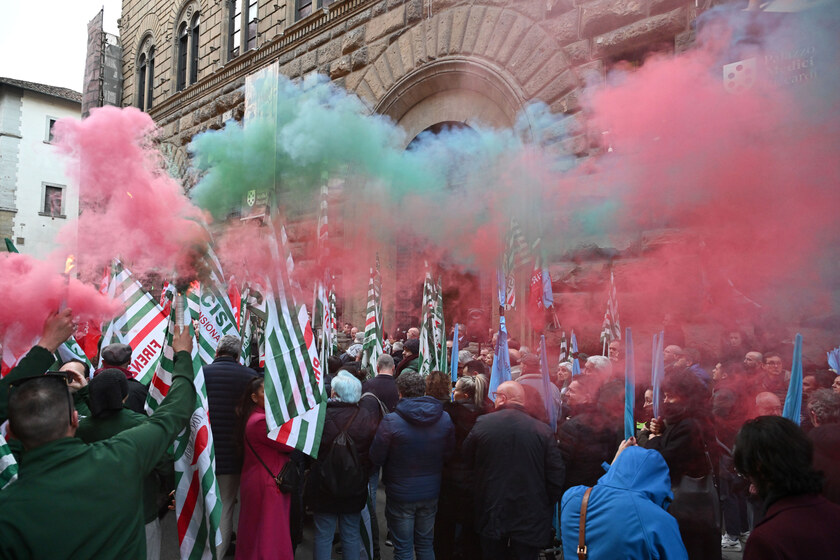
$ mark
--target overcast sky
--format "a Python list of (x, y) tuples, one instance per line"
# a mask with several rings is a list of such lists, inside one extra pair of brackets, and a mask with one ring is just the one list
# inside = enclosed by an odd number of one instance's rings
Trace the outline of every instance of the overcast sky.
[(81, 93), (86, 52), (87, 24), (104, 7), (104, 28), (107, 33), (118, 34), (117, 20), (120, 16), (122, 0), (0, 0), (0, 76), (69, 88)]

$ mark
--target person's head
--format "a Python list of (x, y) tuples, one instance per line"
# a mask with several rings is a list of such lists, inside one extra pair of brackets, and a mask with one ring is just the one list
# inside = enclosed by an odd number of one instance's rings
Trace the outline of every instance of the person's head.
[(350, 335), (353, 328), (352, 324), (348, 322), (345, 322), (342, 329), (345, 334)]
[(377, 373), (380, 374), (393, 375), (395, 368), (395, 364), (392, 356), (385, 354), (381, 354), (377, 360)]
[(608, 356), (611, 361), (615, 363), (620, 361), (623, 357), (623, 348), (620, 340), (612, 340), (608, 345)]
[(348, 333), (354, 340), (359, 331), (358, 328), (354, 327), (351, 327), (349, 333)]
[(93, 418), (105, 418), (116, 414), (123, 408), (123, 404), (128, 395), (128, 382), (123, 372), (118, 369), (105, 369), (89, 382), (89, 407)]
[(407, 330), (406, 336), (407, 340), (419, 340), (420, 335), (420, 331), (419, 328), (413, 327), (412, 327)]
[(448, 375), (440, 371), (431, 371), (424, 382), (426, 383), (425, 394), (440, 400), (449, 400), (451, 393), (451, 377)]
[(362, 391), (362, 383), (352, 374), (342, 369), (333, 379), (331, 385), (332, 393), (332, 397), (341, 402), (352, 404), (358, 403), (360, 399)]
[(832, 387), (833, 391), (839, 394), (840, 394), (840, 375), (836, 375), (832, 383)]
[(682, 348), (676, 345), (669, 345), (664, 348), (663, 352), (664, 358), (664, 362), (666, 366), (675, 364), (682, 356), (683, 352)]
[(689, 347), (690, 348), (684, 348), (681, 355), (676, 362), (676, 366), (686, 368), (688, 368), (695, 364), (699, 363), (700, 359), (700, 353), (697, 349)]
[(583, 373), (587, 375), (597, 375), (605, 378), (610, 376), (612, 373), (612, 363), (608, 357), (596, 355), (587, 358), (584, 367)]
[(464, 367), (468, 363), (474, 360), (472, 353), (468, 350), (460, 350), (458, 354), (458, 363), (459, 367)]
[(403, 354), (404, 358), (415, 357), (419, 355), (419, 339), (413, 338), (415, 339), (410, 339), (405, 342), (403, 348)]
[(755, 399), (755, 407), (756, 416), (781, 416), (783, 410), (782, 403), (778, 396), (771, 392), (760, 392)]
[(685, 370), (666, 376), (662, 384), (662, 390), (664, 394), (665, 412), (666, 417), (679, 411), (689, 411), (698, 409), (707, 402), (710, 395), (708, 390), (701, 380), (692, 372)]
[(727, 378), (729, 374), (725, 370), (724, 364), (718, 361), (712, 370), (712, 380), (717, 382)]
[(364, 333), (360, 332), (356, 332), (354, 336), (354, 340), (353, 341), (354, 345), (363, 344), (364, 344), (364, 337), (365, 339)]
[(238, 359), (241, 352), (241, 340), (239, 336), (230, 334), (222, 337), (216, 349), (216, 357), (230, 357), (236, 359)]
[(764, 354), (764, 370), (769, 374), (775, 376), (781, 376), (784, 371), (784, 364), (780, 355), (775, 352), (772, 352)]
[(476, 375), (474, 376), (467, 376), (459, 378), (454, 389), (454, 399), (457, 400), (467, 399), (474, 403), (476, 407), (481, 408), (483, 405), (487, 390), (486, 383), (486, 378), (482, 375)]
[(403, 343), (399, 341), (396, 341), (392, 346), (392, 352), (395, 353), (402, 353), (404, 348)]
[(568, 384), (571, 380), (572, 376), (572, 362), (561, 362), (558, 366), (557, 370), (557, 374), (560, 381), (564, 385), (568, 386)]
[(500, 408), (506, 405), (514, 405), (525, 406), (525, 393), (522, 385), (513, 381), (507, 381), (499, 385), (495, 393), (495, 408)]
[(726, 333), (725, 340), (730, 348), (740, 348), (743, 344), (744, 340), (744, 336), (740, 331), (736, 330), (731, 330)]
[(396, 380), (397, 387), (401, 398), (405, 399), (421, 397), (425, 395), (426, 387), (425, 381), (419, 373), (411, 371), (409, 372), (403, 372)]
[(818, 389), (810, 395), (807, 406), (813, 426), (840, 423), (840, 395), (829, 389)]
[[(66, 361), (59, 369), (58, 372), (73, 372), (85, 377), (89, 377), (90, 371), (90, 367), (87, 363), (75, 358)], [(124, 378), (126, 376), (122, 374)]]
[(473, 376), (481, 374), (486, 375), (487, 373), (487, 368), (484, 362), (480, 360), (471, 360), (465, 364), (466, 371), (466, 375)]
[(538, 356), (534, 354), (528, 354), (523, 357), (522, 362), (522, 374), (535, 374), (540, 373), (540, 360)]
[(131, 364), (132, 350), (131, 345), (115, 343), (107, 345), (101, 349), (100, 356), (102, 360), (102, 367), (126, 367)]
[(643, 409), (648, 412), (652, 413), (653, 405), (653, 389), (649, 387), (644, 392), (644, 400)]
[(749, 374), (758, 373), (763, 368), (764, 362), (763, 355), (759, 352), (755, 351), (751, 351), (746, 353), (743, 363), (744, 371)]
[(744, 423), (736, 438), (733, 457), (735, 468), (755, 486), (760, 497), (765, 500), (798, 495), (819, 493), (822, 488), (821, 476), (812, 468), (813, 446), (799, 426), (787, 419), (779, 416), (762, 416)]
[(9, 393), (8, 408), (9, 430), (29, 450), (64, 437), (71, 437), (78, 426), (78, 416), (64, 376), (50, 374), (34, 378), (24, 379), (15, 384)]
[(589, 378), (581, 376), (575, 376), (572, 380), (568, 387), (566, 394), (565, 393), (567, 404), (571, 407), (575, 407), (594, 403), (597, 390), (596, 384)]
[(833, 382), (836, 376), (832, 372), (824, 370), (816, 370), (804, 375), (803, 378), (802, 390), (804, 399), (808, 400), (813, 392), (822, 388), (832, 388)]
[(327, 361), (328, 373), (332, 375), (336, 374), (342, 366), (342, 362), (340, 358), (336, 356), (330, 356)]

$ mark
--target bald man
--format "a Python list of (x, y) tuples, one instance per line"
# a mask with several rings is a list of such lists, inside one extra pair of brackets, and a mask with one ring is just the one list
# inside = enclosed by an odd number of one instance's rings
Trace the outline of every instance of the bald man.
[(505, 382), (500, 385), (494, 395), (496, 412), (479, 417), (463, 446), (463, 457), (474, 466), (474, 478), (476, 485), (476, 528), (480, 535), (484, 560), (492, 560), (512, 557), (519, 559), (537, 559), (540, 549), (551, 543), (551, 522), (554, 505), (561, 496), (565, 473), (562, 457), (551, 429), (545, 424), (528, 415), (524, 410), (525, 390), (518, 382)]
[(755, 399), (755, 416), (782, 416), (783, 406), (781, 401), (777, 395), (771, 392), (760, 392)]

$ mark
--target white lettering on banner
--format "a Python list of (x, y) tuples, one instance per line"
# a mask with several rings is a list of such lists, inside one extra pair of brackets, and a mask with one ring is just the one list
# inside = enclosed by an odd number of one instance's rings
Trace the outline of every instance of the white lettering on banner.
[(151, 340), (142, 350), (131, 364), (128, 369), (136, 375), (140, 375), (144, 367), (154, 360), (158, 351), (162, 348), (160, 343), (156, 340)]

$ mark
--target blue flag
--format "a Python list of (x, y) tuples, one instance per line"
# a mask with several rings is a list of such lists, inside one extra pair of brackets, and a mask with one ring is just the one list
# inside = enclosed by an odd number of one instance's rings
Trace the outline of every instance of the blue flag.
[(453, 341), (451, 352), (451, 360), (450, 364), (451, 378), (453, 384), (457, 382), (459, 365), (459, 361), (458, 357), (459, 351), (459, 326), (456, 321), (454, 328)]
[(576, 337), (574, 331), (572, 331), (571, 336), (571, 355), (574, 357), (572, 361), (572, 377), (579, 375), (581, 374), (579, 361), (577, 357), (578, 349)]
[(661, 396), (661, 386), (664, 376), (664, 330), (657, 334), (655, 334), (653, 338), (652, 369), (653, 410), (654, 417), (659, 418), (660, 414)]
[(790, 380), (783, 411), (783, 416), (800, 426), (802, 395), (803, 374), (802, 359), (802, 338), (801, 334), (797, 333), (795, 340)]
[(557, 409), (552, 397), (551, 384), (546, 349), (545, 336), (542, 334), (540, 344), (540, 363), (542, 378), (542, 383), (545, 408), (549, 419), (549, 424), (556, 433), (557, 423)]
[(507, 334), (504, 316), (500, 316), (500, 326), (491, 373), (488, 391), (488, 395), (491, 401), (495, 402), (495, 393), (500, 384), (511, 380), (511, 370), (507, 338)]
[(624, 439), (628, 439), (635, 435), (634, 407), (635, 407), (635, 371), (633, 342), (631, 329), (629, 327), (625, 329), (625, 400), (624, 423)]

